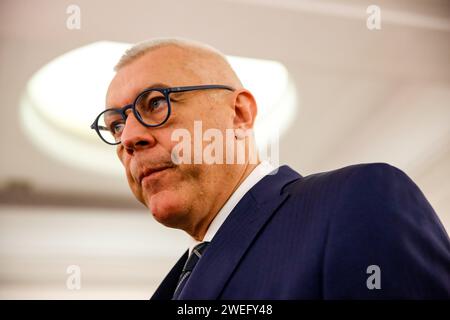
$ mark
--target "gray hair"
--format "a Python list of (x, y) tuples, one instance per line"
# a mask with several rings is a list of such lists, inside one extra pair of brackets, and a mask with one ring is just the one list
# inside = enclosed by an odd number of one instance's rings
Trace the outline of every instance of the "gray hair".
[(123, 67), (138, 58), (149, 52), (163, 47), (172, 46), (180, 47), (181, 48), (194, 49), (211, 54), (215, 56), (227, 64), (231, 68), (227, 59), (225, 55), (218, 50), (208, 45), (196, 41), (178, 38), (157, 38), (153, 39), (147, 40), (138, 43), (134, 45), (130, 48), (126, 50), (114, 68), (116, 72)]

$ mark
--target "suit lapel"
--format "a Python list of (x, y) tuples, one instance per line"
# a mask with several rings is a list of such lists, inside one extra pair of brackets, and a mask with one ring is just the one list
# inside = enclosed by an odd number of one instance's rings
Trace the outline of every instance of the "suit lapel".
[(187, 260), (188, 256), (188, 252), (187, 250), (174, 266), (164, 279), (157, 289), (153, 295), (150, 300), (168, 300), (172, 299), (173, 294), (175, 290), (177, 283), (183, 267)]
[(241, 200), (233, 210), (215, 235), (208, 248), (196, 266), (179, 298), (184, 299), (218, 299), (222, 291), (233, 272), (259, 232), (281, 204), (288, 198), (288, 194), (281, 194), (283, 187), (291, 181), (298, 179), (300, 175), (288, 167), (283, 165), (275, 175), (268, 175), (255, 185)]

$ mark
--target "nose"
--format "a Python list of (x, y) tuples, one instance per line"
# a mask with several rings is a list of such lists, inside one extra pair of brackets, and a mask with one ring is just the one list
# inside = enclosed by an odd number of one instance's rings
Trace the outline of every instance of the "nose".
[(136, 151), (145, 149), (154, 146), (156, 141), (154, 137), (151, 132), (152, 128), (145, 127), (144, 125), (140, 123), (133, 113), (134, 112), (129, 112), (125, 124), (124, 128), (121, 135), (121, 143), (124, 147), (127, 153), (131, 155)]

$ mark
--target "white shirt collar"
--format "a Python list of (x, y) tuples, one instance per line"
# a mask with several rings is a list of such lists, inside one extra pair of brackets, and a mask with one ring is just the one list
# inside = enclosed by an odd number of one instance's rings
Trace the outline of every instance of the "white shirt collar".
[(249, 190), (265, 176), (277, 168), (271, 165), (268, 161), (263, 161), (257, 165), (231, 196), (220, 210), (211, 223), (202, 241), (198, 241), (191, 237), (189, 248), (189, 253), (191, 252), (194, 246), (202, 242), (207, 241), (211, 241), (218, 230), (223, 223), (234, 208)]

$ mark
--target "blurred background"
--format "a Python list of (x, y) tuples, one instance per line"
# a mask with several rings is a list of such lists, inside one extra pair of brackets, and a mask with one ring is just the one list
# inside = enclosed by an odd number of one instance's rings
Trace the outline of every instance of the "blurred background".
[[(405, 171), (420, 187), (438, 214), (446, 229), (450, 229), (450, 2), (446, 0), (411, 0), (381, 1), (349, 0), (306, 1), (298, 0), (203, 0), (51, 1), (1, 0), (0, 6), (0, 94), (2, 101), (0, 188), (0, 299), (148, 299), (171, 267), (187, 247), (188, 237), (184, 232), (167, 228), (155, 222), (149, 212), (132, 197), (113, 147), (103, 146), (89, 126), (102, 105), (87, 102), (92, 95), (103, 98), (118, 51), (108, 47), (99, 57), (89, 52), (90, 63), (77, 56), (71, 60), (57, 60), (68, 52), (100, 42), (134, 43), (152, 37), (183, 37), (207, 43), (232, 56), (276, 62), (284, 73), (279, 80), (261, 71), (255, 76), (282, 84), (278, 99), (269, 107), (285, 117), (276, 124), (280, 126), (279, 163), (291, 166), (303, 175), (330, 170), (361, 162), (387, 162)], [(372, 11), (366, 11), (370, 5), (377, 5), (381, 18), (379, 28), (368, 27)], [(81, 273), (81, 287), (73, 289), (67, 283), (72, 271), (74, 265)], [(48, 76), (40, 72), (55, 60), (59, 71)], [(70, 127), (76, 122), (82, 127)]]

